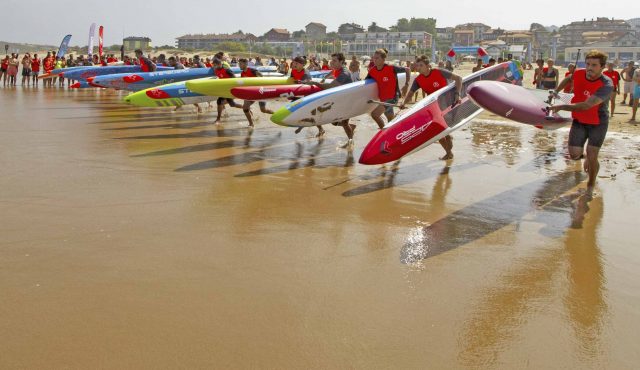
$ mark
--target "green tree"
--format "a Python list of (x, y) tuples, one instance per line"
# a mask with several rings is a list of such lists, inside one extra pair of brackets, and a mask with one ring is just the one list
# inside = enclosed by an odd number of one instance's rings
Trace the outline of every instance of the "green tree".
[(300, 31), (294, 31), (292, 34), (292, 39), (302, 39), (306, 34), (307, 33), (303, 30), (298, 30)]
[(368, 32), (387, 32), (387, 29), (386, 29), (382, 27), (378, 26), (376, 22), (372, 22), (372, 24), (367, 28)]
[(408, 19), (404, 18), (402, 18), (398, 20), (396, 26), (398, 32), (407, 32), (411, 31), (410, 27), (410, 23)]
[(243, 52), (247, 50), (247, 48), (246, 44), (238, 42), (227, 41), (217, 44), (214, 50), (222, 50), (230, 52)]

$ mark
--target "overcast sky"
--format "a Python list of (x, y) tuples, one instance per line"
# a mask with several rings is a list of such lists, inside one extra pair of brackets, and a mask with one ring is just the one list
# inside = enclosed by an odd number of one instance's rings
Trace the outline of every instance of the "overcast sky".
[(634, 14), (628, 13), (632, 9), (640, 9), (640, 2), (631, 0), (613, 1), (547, 1), (450, 0), (434, 1), (401, 0), (373, 1), (350, 0), (344, 1), (284, 1), (280, 0), (262, 1), (246, 0), (242, 1), (150, 0), (141, 1), (105, 0), (100, 1), (58, 0), (54, 1), (14, 0), (2, 0), (0, 28), (0, 40), (14, 42), (58, 45), (65, 34), (73, 34), (71, 45), (87, 45), (90, 24), (94, 22), (105, 27), (105, 45), (120, 44), (123, 36), (149, 36), (155, 46), (167, 44), (174, 45), (176, 37), (190, 33), (232, 33), (239, 30), (260, 36), (273, 27), (287, 29), (291, 32), (302, 29), (310, 22), (320, 22), (328, 27), (328, 32), (335, 31), (341, 23), (353, 22), (366, 27), (372, 22), (384, 27), (392, 26), (400, 18), (436, 18), (438, 27), (452, 26), (469, 22), (478, 22), (505, 29), (528, 29), (532, 22), (558, 26), (586, 18), (590, 19), (599, 16), (627, 19), (640, 16), (640, 11)]

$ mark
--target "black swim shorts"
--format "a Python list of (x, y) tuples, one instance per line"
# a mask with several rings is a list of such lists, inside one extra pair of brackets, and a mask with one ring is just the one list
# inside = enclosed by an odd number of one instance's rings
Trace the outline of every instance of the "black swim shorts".
[(574, 119), (569, 134), (569, 146), (582, 147), (588, 141), (588, 145), (600, 148), (604, 141), (608, 128), (608, 122), (602, 123), (596, 125), (588, 124), (583, 124)]

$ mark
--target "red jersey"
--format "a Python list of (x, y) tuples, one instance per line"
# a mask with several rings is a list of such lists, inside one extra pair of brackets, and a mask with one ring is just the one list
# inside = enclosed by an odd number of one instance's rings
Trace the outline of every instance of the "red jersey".
[(610, 71), (606, 70), (602, 73), (611, 79), (613, 83), (614, 89), (618, 87), (620, 79), (621, 79), (619, 72), (615, 71), (616, 70)]
[(31, 60), (31, 68), (33, 72), (39, 72), (40, 70), (40, 59), (35, 58)]
[[(579, 69), (574, 72), (573, 76), (574, 96), (571, 101), (572, 104), (583, 102), (595, 94), (598, 89), (604, 86), (602, 79), (601, 77), (594, 81), (589, 81), (586, 77), (586, 69)], [(573, 118), (583, 124), (596, 125), (600, 123), (599, 112), (599, 108), (601, 104), (608, 104), (604, 102), (584, 111), (576, 111), (572, 112), (572, 118)]]
[(257, 77), (256, 73), (254, 72), (257, 70), (250, 68), (246, 68), (245, 70), (241, 72), (241, 77)]
[(376, 81), (378, 88), (378, 98), (383, 102), (397, 97), (398, 85), (396, 73), (394, 67), (390, 65), (386, 64), (379, 71), (375, 66), (370, 69), (368, 73), (370, 77)]
[(8, 68), (9, 60), (7, 59), (3, 59), (1, 63), (1, 68), (5, 70)]
[(330, 70), (331, 68), (327, 65), (323, 65), (321, 68), (321, 70)]
[(290, 74), (291, 72), (291, 77), (296, 81), (302, 81), (305, 77), (306, 71), (303, 69), (299, 71), (295, 69), (291, 69)]
[(223, 67), (219, 68), (216, 68), (214, 71), (217, 77), (221, 79), (227, 78), (231, 78), (235, 77), (233, 73), (229, 70)]
[(47, 73), (51, 72), (54, 68), (55, 64), (55, 59), (52, 57), (48, 57), (47, 59), (46, 57), (43, 63), (44, 71)]
[(447, 79), (443, 76), (440, 70), (436, 69), (432, 69), (429, 75), (427, 76), (420, 74), (415, 80), (418, 85), (425, 93), (430, 94), (448, 85)]

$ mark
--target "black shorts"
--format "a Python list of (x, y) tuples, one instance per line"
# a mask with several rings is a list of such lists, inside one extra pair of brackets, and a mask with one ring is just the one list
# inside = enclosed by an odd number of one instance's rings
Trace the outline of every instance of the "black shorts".
[(595, 125), (587, 124), (583, 124), (574, 119), (569, 134), (569, 146), (582, 147), (583, 148), (588, 139), (588, 145), (600, 148), (604, 141), (608, 128), (608, 122)]
[(7, 69), (6, 68), (2, 68), (1, 67), (0, 72), (5, 73), (7, 72)]
[(217, 99), (217, 105), (223, 105), (226, 101), (232, 107), (236, 107), (235, 101), (233, 99), (229, 98), (223, 98), (221, 97)]
[(23, 69), (22, 72), (22, 76), (25, 77), (29, 77), (31, 72), (29, 69)]

